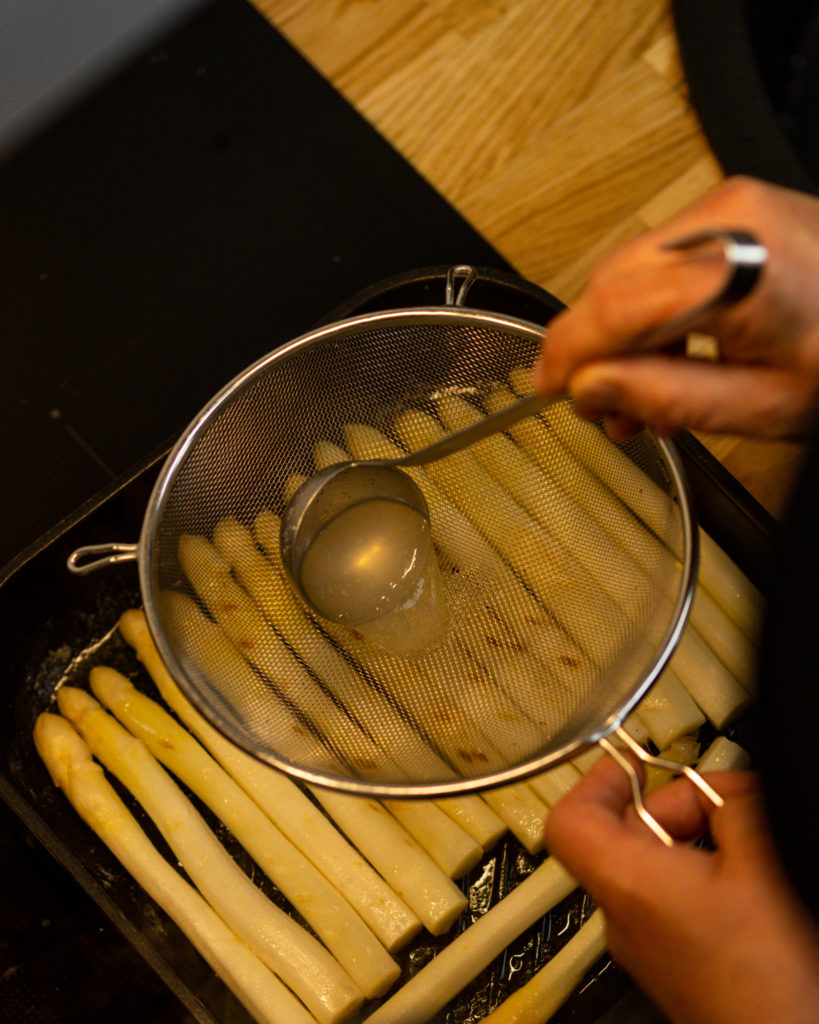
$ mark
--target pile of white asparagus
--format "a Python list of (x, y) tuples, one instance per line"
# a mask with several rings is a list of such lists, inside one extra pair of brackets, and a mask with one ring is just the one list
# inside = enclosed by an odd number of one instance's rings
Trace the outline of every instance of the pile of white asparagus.
[[(516, 939), (577, 888), (571, 877), (543, 851), (542, 827), (549, 810), (593, 764), (598, 747), (523, 783), (472, 795), (433, 800), (375, 801), (301, 785), (254, 759), (221, 736), (183, 696), (158, 656), (141, 610), (125, 611), (118, 629), (154, 682), (159, 702), (115, 669), (101, 665), (91, 671), (87, 686), (61, 685), (55, 708), (39, 715), (34, 742), (56, 785), (146, 892), (168, 913), (256, 1020), (271, 1024), (428, 1024)], [(227, 516), (210, 537), (185, 536), (178, 553), (196, 599), (183, 593), (165, 594), (165, 614), (186, 654), (206, 670), (252, 687), (261, 677), (310, 695), (309, 716), (365, 772), (415, 773), (422, 762), (437, 776), (480, 754), (489, 763), (499, 744), (460, 719), (457, 708), (419, 706), (395, 661), (348, 629), (316, 625), (294, 597), (279, 564), (278, 515), (265, 508), (249, 526)], [(569, 523), (597, 516), (594, 528), (608, 536), (613, 560), (647, 558), (645, 571), (679, 552), (663, 551), (651, 520), (655, 485), (592, 425), (579, 423), (559, 405), (453, 458), (412, 471), (428, 500), (437, 552), (444, 563), (492, 572), (499, 604), (485, 610), (494, 653), (466, 651), (463, 656), (486, 667), (493, 685), (531, 658), (575, 667), (583, 655), (582, 618), (567, 604), (556, 622), (539, 601), (536, 567), (518, 560), (528, 515), (525, 480), (548, 474), (550, 485), (573, 510)], [(624, 726), (633, 738), (671, 759), (707, 771), (744, 766), (744, 751), (722, 735), (702, 752), (700, 732), (722, 733), (752, 700), (757, 628), (763, 599), (735, 564), (700, 530), (701, 565), (691, 618), (670, 665)], [(564, 1001), (605, 950), (603, 917), (596, 911), (550, 961), (485, 1019), (494, 1022), (545, 1022)], [(418, 410), (399, 416), (392, 439), (368, 426), (351, 424), (345, 431), (346, 450), (324, 441), (315, 448), (316, 468), (341, 459), (390, 455), (426, 443), (484, 413), (478, 406), (450, 394), (438, 403), (439, 422)], [(540, 862), (524, 881), (469, 925), (464, 880), (507, 834)], [(208, 820), (222, 822), (294, 912), (281, 911), (230, 855)], [(422, 933), (453, 937), (430, 962), (399, 985), (406, 952)], [(432, 713), (453, 721), (447, 764), (409, 724)], [(380, 699), (368, 682), (375, 676), (392, 696), (381, 713), (384, 735), (355, 727), (356, 703)], [(107, 778), (111, 773), (153, 821), (179, 865), (162, 855)], [(531, 388), (525, 370), (484, 394), (484, 410), (493, 411)], [(538, 708), (516, 692), (507, 742), (530, 729)], [(353, 716), (343, 715), (329, 695), (340, 684)], [(293, 715), (292, 742), (305, 744), (304, 722)], [(648, 784), (661, 785), (668, 775), (654, 770)], [(507, 629), (510, 643), (497, 643), (500, 629)], [(522, 610), (519, 620), (509, 620), (510, 606)]]

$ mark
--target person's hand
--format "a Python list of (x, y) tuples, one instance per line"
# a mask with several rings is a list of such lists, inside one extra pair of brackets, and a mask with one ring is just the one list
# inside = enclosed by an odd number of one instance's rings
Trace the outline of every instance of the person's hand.
[[(809, 428), (819, 401), (819, 199), (745, 178), (732, 178), (681, 215), (623, 247), (598, 264), (577, 304), (551, 320), (534, 377), (535, 390), (545, 395), (570, 394), (580, 415), (591, 418), (603, 417), (611, 436), (626, 439), (643, 423), (663, 437), (681, 429), (736, 433), (765, 438), (800, 438)], [(718, 290), (725, 267), (718, 249), (710, 256), (664, 251), (659, 246), (708, 227), (749, 231), (768, 249), (768, 263), (751, 294), (731, 308), (709, 317), (698, 329), (719, 340), (719, 362), (686, 358), (678, 345), (651, 352), (641, 350), (643, 333), (700, 304)]]
[[(726, 800), (717, 810), (685, 779), (677, 780), (647, 795), (646, 806), (680, 843), (672, 848), (662, 845), (635, 815), (627, 775), (608, 757), (602, 757), (589, 774), (552, 811), (546, 825), (546, 846), (580, 882), (605, 913), (609, 951), (673, 1024), (815, 1024), (819, 1019), (819, 939), (814, 925), (791, 892), (778, 866), (767, 830), (755, 778), (751, 773), (714, 773), (707, 778)], [(709, 829), (715, 849), (709, 850), (688, 843)]]

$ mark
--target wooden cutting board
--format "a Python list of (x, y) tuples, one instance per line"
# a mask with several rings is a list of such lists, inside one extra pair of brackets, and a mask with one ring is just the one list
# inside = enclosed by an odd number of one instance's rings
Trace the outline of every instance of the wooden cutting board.
[[(667, 4), (658, 0), (433, 0), (252, 0), (258, 9), (519, 272), (569, 304), (577, 297), (594, 262), (611, 249), (677, 213), (723, 178), (689, 102)], [(797, 445), (702, 435), (701, 440), (762, 505), (778, 517), (783, 511), (802, 453)]]

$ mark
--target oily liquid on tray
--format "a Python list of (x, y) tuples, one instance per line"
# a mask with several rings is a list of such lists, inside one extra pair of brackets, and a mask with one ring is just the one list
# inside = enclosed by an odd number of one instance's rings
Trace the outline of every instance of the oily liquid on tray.
[(416, 509), (402, 502), (378, 498), (364, 501), (345, 509), (322, 529), (306, 552), (301, 565), (301, 584), (314, 606), (329, 620), (348, 624), (389, 652), (398, 656), (417, 655), (441, 641), (447, 629), (446, 606), (427, 519)]

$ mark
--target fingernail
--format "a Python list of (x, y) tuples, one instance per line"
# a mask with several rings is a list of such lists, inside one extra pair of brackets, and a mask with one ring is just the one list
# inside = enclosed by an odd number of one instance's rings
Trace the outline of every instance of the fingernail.
[(535, 363), (532, 370), (532, 382), (535, 391), (545, 394), (551, 394), (555, 389), (548, 365), (545, 360), (541, 357)]
[(543, 384), (544, 374), (543, 362), (541, 358), (538, 358), (533, 367), (532, 372), (532, 377), (534, 388), (537, 392)]
[(617, 411), (619, 407), (620, 394), (618, 389), (612, 382), (605, 380), (597, 380), (586, 385), (582, 385), (578, 388), (570, 388), (570, 392), (574, 401), (588, 407), (593, 407), (601, 411)]

